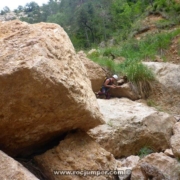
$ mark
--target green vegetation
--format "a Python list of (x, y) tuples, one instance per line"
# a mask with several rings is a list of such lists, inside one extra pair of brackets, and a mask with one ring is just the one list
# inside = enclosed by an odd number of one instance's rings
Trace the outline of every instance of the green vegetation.
[[(43, 21), (56, 23), (62, 26), (66, 31), (70, 37), (75, 47), (83, 49), (92, 47), (97, 45), (103, 41), (107, 41), (112, 38), (114, 38), (117, 44), (130, 38), (132, 34), (146, 28), (141, 24), (141, 20), (150, 15), (158, 15), (164, 18), (156, 23), (157, 27), (162, 29), (171, 27), (179, 24), (180, 20), (180, 3), (178, 3), (174, 0), (118, 0), (61, 0), (49, 0), (49, 2), (40, 6), (35, 2), (28, 3), (24, 6), (19, 6), (13, 11), (18, 15), (23, 12), (27, 15), (21, 18), (21, 20), (26, 21), (30, 23), (35, 23)], [(9, 7), (4, 7), (0, 12), (2, 15), (10, 11)]]
[(98, 54), (90, 56), (89, 57), (93, 59), (95, 57), (100, 57), (102, 56), (111, 59), (111, 60), (118, 57), (124, 57), (126, 60), (139, 62), (140, 61), (149, 59), (153, 60), (154, 59), (156, 55), (163, 55), (163, 51), (164, 51), (169, 47), (171, 42), (173, 38), (179, 34), (180, 34), (180, 29), (178, 29), (171, 32), (168, 32), (164, 33), (164, 32), (153, 35), (148, 35), (144, 38), (141, 40), (134, 39), (130, 39), (120, 43), (120, 44), (110, 48), (108, 47), (103, 49), (103, 48), (98, 50)]
[(151, 99), (147, 99), (147, 104), (148, 106), (156, 108), (158, 111), (165, 112), (165, 110), (154, 101)]
[[(150, 69), (149, 69), (139, 61), (134, 59), (127, 59), (123, 62), (118, 64), (111, 59), (105, 56), (101, 55), (99, 54), (101, 53), (95, 53), (97, 54), (92, 54), (88, 57), (91, 59), (95, 62), (105, 67), (110, 71), (113, 73), (115, 73), (121, 75), (126, 75), (129, 81), (130, 81), (136, 84), (142, 97), (146, 98), (148, 97), (151, 90), (150, 80), (151, 81), (153, 81), (155, 78), (153, 74)], [(97, 55), (98, 54), (100, 55)]]
[(3, 9), (3, 10), (0, 11), (0, 15), (3, 15), (9, 12), (10, 12), (10, 11), (9, 7), (5, 6)]
[[(105, 67), (113, 73), (116, 73), (120, 75), (126, 75), (130, 81), (136, 84), (139, 90), (140, 94), (144, 97), (148, 97), (151, 90), (151, 84), (150, 82), (155, 80), (155, 76), (153, 75), (152, 71), (142, 64), (142, 60), (147, 61), (145, 60), (151, 59), (151, 61), (155, 59), (156, 55), (160, 55), (163, 59), (164, 53), (169, 46), (173, 38), (180, 33), (179, 29), (173, 31), (164, 33), (164, 32), (153, 35), (155, 36), (149, 35), (140, 40), (132, 39), (127, 40), (123, 42), (119, 45), (113, 46), (115, 47), (100, 48), (96, 51), (90, 55), (88, 55), (89, 58), (100, 65)], [(124, 62), (118, 63), (114, 61), (114, 60), (119, 57), (122, 57), (126, 60), (122, 61)]]
[(142, 158), (148, 155), (149, 154), (153, 153), (153, 150), (151, 148), (147, 147), (144, 147), (140, 149), (138, 155), (138, 157), (139, 155), (141, 159)]
[(147, 101), (147, 105), (151, 107), (156, 107), (157, 105), (153, 100), (149, 99)]

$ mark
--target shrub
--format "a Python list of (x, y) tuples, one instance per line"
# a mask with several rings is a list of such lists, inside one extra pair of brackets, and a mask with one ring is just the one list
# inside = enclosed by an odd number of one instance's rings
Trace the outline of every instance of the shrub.
[(149, 154), (153, 153), (153, 150), (151, 148), (147, 147), (144, 147), (140, 149), (138, 155), (138, 157), (139, 155), (141, 159), (142, 158), (148, 155)]
[(107, 68), (109, 71), (114, 72), (115, 72), (115, 64), (112, 60), (107, 57), (100, 56), (96, 57), (98, 56), (90, 56), (92, 55), (88, 56), (91, 60), (95, 62), (101, 66)]
[(144, 65), (140, 62), (139, 63), (135, 63), (131, 64), (125, 69), (125, 73), (129, 80), (136, 83), (140, 81), (151, 81), (155, 79), (155, 77), (151, 70), (149, 69)]
[(101, 55), (99, 50), (96, 50), (92, 52), (93, 53), (88, 54), (88, 56), (90, 59), (95, 58), (101, 57), (99, 56)]
[[(123, 74), (127, 76), (129, 81), (133, 82), (137, 87), (141, 96), (144, 98), (147, 98), (149, 96), (152, 89), (151, 86), (151, 81), (155, 80), (155, 76), (150, 69), (149, 69), (144, 65), (140, 62), (136, 62), (132, 63), (130, 60), (129, 62), (125, 62), (125, 63), (120, 66), (122, 66), (121, 71), (122, 69)], [(130, 62), (131, 62), (131, 64), (127, 64)]]

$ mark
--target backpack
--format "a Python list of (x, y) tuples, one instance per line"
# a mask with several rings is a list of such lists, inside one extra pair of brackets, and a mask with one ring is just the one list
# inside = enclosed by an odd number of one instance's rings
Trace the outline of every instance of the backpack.
[(108, 85), (111, 85), (112, 81), (110, 77), (105, 77), (104, 81), (102, 86), (104, 86), (105, 81), (108, 79), (110, 79), (110, 83), (109, 81)]

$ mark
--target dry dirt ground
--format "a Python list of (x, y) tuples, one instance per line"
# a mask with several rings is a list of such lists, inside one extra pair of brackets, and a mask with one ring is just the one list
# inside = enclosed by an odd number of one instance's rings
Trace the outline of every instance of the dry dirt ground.
[[(180, 94), (177, 93), (167, 89), (164, 87), (159, 83), (156, 82), (152, 84), (152, 93), (150, 97), (146, 100), (146, 103), (150, 105), (155, 107), (161, 111), (164, 111), (176, 116), (176, 115), (180, 115)], [(170, 46), (167, 50), (163, 51), (163, 56), (165, 60), (165, 61), (176, 64), (180, 64), (180, 35), (177, 35), (172, 41)], [(146, 18), (143, 22), (143, 25), (149, 27), (148, 31), (143, 32), (136, 35), (137, 40), (138, 39), (142, 39), (146, 34), (154, 33), (158, 31), (158, 30), (155, 25), (155, 23), (164, 18), (160, 15), (150, 15), (150, 16)], [(162, 62), (164, 60), (159, 56), (157, 56), (156, 61)], [(178, 28), (179, 27), (173, 27), (172, 29)], [(170, 32), (171, 30), (171, 29), (169, 30)]]

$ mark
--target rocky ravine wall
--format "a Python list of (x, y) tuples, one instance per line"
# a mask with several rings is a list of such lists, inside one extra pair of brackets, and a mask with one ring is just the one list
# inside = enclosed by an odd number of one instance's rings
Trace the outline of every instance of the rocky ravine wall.
[(179, 115), (180, 113), (180, 75), (179, 71), (180, 69), (180, 65), (178, 64), (169, 63), (159, 62), (144, 62), (144, 66), (145, 65), (152, 70), (156, 77), (157, 81), (157, 83), (153, 84), (153, 92), (149, 99), (155, 102), (164, 110), (171, 114), (175, 115)]
[[(35, 160), (44, 176), (41, 180), (68, 179), (86, 179), (103, 180), (118, 179), (118, 177), (110, 176), (60, 176), (54, 175), (52, 171), (57, 170), (113, 170), (127, 168), (132, 169), (131, 180), (164, 177), (167, 179), (180, 179), (179, 163), (174, 157), (179, 157), (179, 143), (178, 139), (179, 135), (179, 125), (173, 117), (166, 113), (158, 112), (153, 108), (147, 107), (140, 103), (133, 102), (125, 98), (106, 100), (98, 100), (99, 106), (91, 89), (91, 85), (88, 76), (92, 75), (87, 73), (81, 60), (81, 56), (77, 56), (71, 43), (67, 35), (59, 25), (42, 23), (31, 25), (17, 21), (0, 23), (0, 96), (1, 100), (0, 119), (0, 149), (13, 156), (26, 156), (34, 152), (38, 148), (62, 134), (67, 133), (68, 135), (54, 147), (40, 154), (35, 157), (31, 156), (30, 164)], [(0, 177), (3, 179), (38, 179), (24, 168), (24, 167), (2, 152), (0, 155), (1, 164), (0, 169)], [(154, 153), (140, 160), (139, 157), (134, 156), (126, 157), (132, 154), (137, 154), (140, 149), (146, 145), (150, 146), (154, 151), (162, 151), (165, 153)], [(74, 130), (79, 128), (85, 131), (92, 129), (88, 132), (94, 139), (90, 138), (85, 132)], [(120, 158), (117, 162), (112, 155), (117, 157), (126, 156), (122, 163)], [(173, 148), (168, 150), (170, 153), (168, 156), (166, 148)], [(103, 125), (103, 118), (107, 124)], [(119, 176), (121, 180), (123, 176)]]

